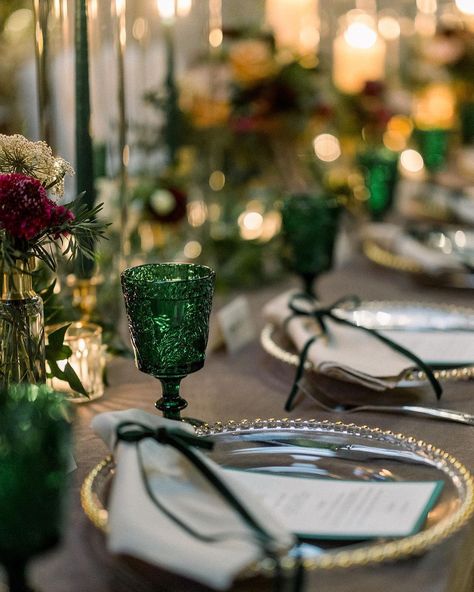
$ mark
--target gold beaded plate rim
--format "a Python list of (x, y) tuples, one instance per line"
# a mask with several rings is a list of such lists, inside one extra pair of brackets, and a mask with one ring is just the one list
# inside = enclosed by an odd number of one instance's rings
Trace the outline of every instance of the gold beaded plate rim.
[[(435, 303), (423, 303), (407, 301), (363, 301), (360, 308), (366, 308), (370, 310), (378, 310), (388, 307), (412, 307), (432, 309), (436, 309), (447, 313), (455, 313), (469, 315), (474, 319), (474, 308)], [(260, 336), (260, 342), (263, 348), (269, 355), (286, 364), (297, 367), (299, 363), (299, 355), (292, 351), (287, 350), (275, 340), (275, 335), (279, 329), (272, 323), (267, 323), (262, 330)], [(463, 381), (468, 380), (474, 377), (474, 364), (468, 364), (454, 368), (438, 369), (433, 371), (436, 378), (441, 381)], [(426, 384), (427, 380), (424, 372), (419, 370), (411, 370), (397, 385), (397, 387), (413, 387)], [(315, 371), (313, 363), (309, 360), (305, 361), (305, 370), (311, 371)]]
[(422, 274), (426, 272), (423, 267), (413, 259), (402, 255), (397, 254), (383, 247), (373, 239), (365, 239), (362, 244), (362, 249), (367, 258), (373, 262), (384, 267), (404, 272), (415, 274)]
[[(362, 566), (399, 560), (422, 554), (444, 541), (462, 528), (474, 516), (474, 478), (465, 466), (450, 454), (430, 444), (416, 438), (378, 428), (350, 423), (296, 419), (258, 419), (253, 420), (229, 421), (225, 423), (206, 424), (196, 430), (198, 434), (204, 436), (258, 431), (279, 430), (301, 430), (322, 433), (336, 433), (367, 438), (377, 441), (389, 442), (406, 449), (423, 453), (440, 471), (444, 472), (451, 481), (462, 500), (458, 508), (435, 524), (420, 532), (403, 538), (358, 546), (356, 549), (336, 550), (313, 557), (304, 559), (305, 570), (328, 570)], [(81, 505), (86, 515), (96, 527), (107, 533), (108, 512), (95, 492), (96, 480), (112, 472), (115, 464), (112, 456), (108, 456), (95, 466), (86, 477), (81, 488)], [(241, 577), (248, 577), (258, 574), (271, 576), (274, 566), (270, 561), (264, 560), (247, 569)], [(288, 556), (282, 560), (283, 568), (290, 570), (295, 567), (294, 560)]]

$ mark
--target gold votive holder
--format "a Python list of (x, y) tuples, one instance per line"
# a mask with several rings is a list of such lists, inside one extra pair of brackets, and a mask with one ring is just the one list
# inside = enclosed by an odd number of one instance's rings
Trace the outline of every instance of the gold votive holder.
[[(93, 323), (80, 321), (71, 323), (66, 332), (64, 342), (70, 348), (72, 353), (67, 360), (58, 361), (58, 365), (62, 371), (68, 361), (71, 364), (88, 394), (88, 397), (72, 389), (67, 382), (55, 377), (50, 380), (51, 387), (58, 391), (65, 393), (72, 402), (79, 403), (89, 402), (100, 398), (104, 393), (104, 384), (103, 377), (105, 365), (105, 348), (102, 344), (102, 328), (98, 325)], [(47, 332), (51, 333), (65, 324), (61, 323), (47, 328)]]

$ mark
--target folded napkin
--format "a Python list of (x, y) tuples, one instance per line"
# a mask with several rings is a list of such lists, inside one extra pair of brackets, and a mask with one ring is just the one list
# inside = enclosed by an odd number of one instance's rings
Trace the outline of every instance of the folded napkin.
[(382, 247), (395, 254), (409, 258), (416, 262), (428, 273), (440, 273), (450, 271), (465, 271), (464, 265), (452, 255), (438, 251), (423, 244), (407, 234), (402, 227), (393, 224), (385, 223), (375, 223), (368, 226), (364, 231), (364, 236), (374, 241)]
[[(117, 466), (110, 498), (108, 547), (113, 553), (130, 555), (218, 590), (224, 590), (230, 587), (235, 577), (247, 566), (262, 557), (262, 549), (255, 540), (254, 533), (216, 490), (209, 483), (190, 461), (173, 447), (160, 444), (149, 438), (133, 443), (116, 441), (117, 426), (123, 422), (140, 423), (152, 429), (161, 427), (184, 430), (192, 434), (194, 429), (186, 424), (164, 419), (137, 409), (130, 410), (104, 413), (93, 418), (92, 427), (114, 453)], [(267, 509), (220, 467), (197, 450), (193, 450), (205, 464), (226, 484), (254, 518), (272, 536), (276, 550), (287, 550), (293, 546), (294, 538)], [(143, 474), (152, 493), (160, 505), (161, 509), (153, 502), (145, 486)], [(190, 534), (189, 529), (201, 536), (216, 538), (212, 543)], [(180, 527), (167, 513), (179, 519), (187, 528)]]
[[(414, 367), (413, 362), (363, 331), (350, 327), (342, 326), (329, 319), (325, 319), (328, 335), (322, 336), (313, 343), (308, 352), (308, 357), (317, 372), (345, 381), (356, 383), (378, 391), (395, 387)], [(308, 340), (319, 332), (319, 327), (313, 319), (305, 317), (294, 317), (286, 321), (293, 313), (288, 306), (291, 297), (298, 292), (290, 290), (278, 296), (265, 305), (263, 311), (264, 319), (281, 328), (286, 323), (286, 331), (298, 351), (302, 350)]]

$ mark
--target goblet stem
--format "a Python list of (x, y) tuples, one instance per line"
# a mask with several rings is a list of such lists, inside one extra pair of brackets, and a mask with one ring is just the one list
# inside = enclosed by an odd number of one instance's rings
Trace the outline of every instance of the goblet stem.
[(181, 410), (187, 407), (187, 401), (180, 396), (180, 383), (183, 377), (167, 377), (165, 378), (159, 378), (162, 385), (162, 397), (155, 403), (155, 407), (162, 412), (165, 418), (180, 421), (182, 420), (180, 413)]
[(26, 567), (26, 561), (21, 560), (5, 564), (8, 581), (8, 588), (9, 592), (33, 592), (33, 589), (29, 586), (27, 582)]
[(306, 294), (310, 296), (317, 300), (317, 295), (314, 286), (317, 278), (317, 274), (311, 273), (307, 273), (305, 274), (301, 274), (303, 282), (305, 295)]

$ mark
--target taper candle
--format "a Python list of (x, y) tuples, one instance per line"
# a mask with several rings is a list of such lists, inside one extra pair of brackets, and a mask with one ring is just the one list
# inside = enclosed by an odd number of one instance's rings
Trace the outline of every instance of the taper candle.
[[(90, 131), (90, 99), (89, 76), (88, 32), (87, 9), (87, 0), (76, 0), (75, 5), (75, 95), (76, 103), (75, 107), (76, 119), (75, 123), (76, 149), (76, 171), (77, 193), (85, 192), (83, 199), (90, 207), (94, 205), (95, 197), (93, 155), (93, 149)], [(92, 276), (94, 269), (94, 262), (80, 255), (75, 262), (75, 276), (82, 278), (88, 278)]]

